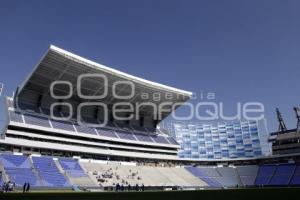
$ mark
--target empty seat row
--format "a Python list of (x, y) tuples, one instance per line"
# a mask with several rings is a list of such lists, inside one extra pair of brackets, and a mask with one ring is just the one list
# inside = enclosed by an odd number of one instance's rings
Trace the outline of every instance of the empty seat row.
[(114, 130), (106, 128), (97, 128), (89, 127), (85, 125), (80, 125), (77, 123), (69, 121), (61, 121), (47, 118), (47, 117), (30, 113), (25, 113), (23, 114), (17, 111), (13, 111), (9, 110), (9, 119), (14, 122), (23, 123), (49, 128), (51, 128), (68, 131), (75, 132), (85, 133), (87, 134), (98, 135), (107, 137), (118, 138), (126, 140), (131, 140), (138, 141), (155, 143), (168, 144), (178, 145), (177, 141), (172, 137), (168, 137), (157, 135), (139, 131), (140, 132), (132, 132), (132, 130), (124, 131), (126, 130)]
[(203, 167), (187, 166), (185, 168), (175, 167), (159, 167), (143, 166), (121, 165), (114, 162), (100, 163), (81, 162), (72, 158), (60, 158), (56, 161), (52, 157), (42, 156), (36, 156), (28, 157), (23, 155), (5, 154), (0, 154), (0, 160), (4, 170), (9, 180), (15, 182), (17, 186), (22, 186), (25, 182), (29, 182), (31, 186), (62, 187), (69, 187), (73, 184), (93, 187), (96, 185), (92, 180), (90, 176), (96, 171), (96, 176), (102, 175), (108, 172), (116, 175), (109, 181), (103, 185), (109, 186), (118, 180), (119, 175), (123, 179), (133, 183), (146, 183), (149, 185), (161, 185), (170, 186), (178, 184), (184, 186), (190, 186), (213, 187), (217, 188), (224, 187), (249, 186), (285, 186), (289, 185), (294, 186), (300, 186), (300, 164), (272, 164), (259, 166), (255, 165), (228, 167), (201, 166)]
[(300, 185), (300, 176), (299, 171), (300, 173), (300, 168), (299, 164), (282, 164), (276, 165), (272, 164), (274, 165), (263, 165), (259, 167), (259, 169), (257, 177), (255, 181), (255, 185), (260, 186), (279, 186), (296, 185)]
[(60, 172), (53, 159), (54, 158), (48, 157), (32, 157), (33, 165), (35, 168), (39, 173), (42, 180), (44, 186), (55, 187), (69, 187), (70, 185), (63, 174)]
[(205, 182), (206, 182), (206, 183), (209, 187), (218, 188), (222, 187), (222, 184), (220, 183), (211, 176), (205, 172), (208, 172), (208, 170), (201, 170), (204, 168), (200, 168), (191, 166), (186, 166), (188, 167), (185, 167), (187, 171), (188, 171), (192, 174)]
[(62, 158), (58, 160), (60, 161), (59, 162), (65, 172), (71, 177), (82, 177), (87, 176), (84, 171), (79, 164), (77, 160), (66, 158)]
[(21, 155), (6, 154), (2, 154), (1, 156), (0, 154), (0, 160), (2, 161), (3, 167), (9, 179), (9, 180), (13, 181), (16, 185), (17, 186), (23, 186), (24, 182), (29, 182), (31, 186), (35, 186), (39, 185), (38, 180), (36, 175), (31, 167), (28, 157)]

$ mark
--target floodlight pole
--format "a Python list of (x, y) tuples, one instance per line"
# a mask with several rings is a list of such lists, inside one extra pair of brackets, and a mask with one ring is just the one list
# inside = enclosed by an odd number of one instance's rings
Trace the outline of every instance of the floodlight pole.
[(287, 129), (283, 119), (280, 112), (278, 108), (276, 108), (277, 119), (279, 123), (279, 125), (278, 132), (281, 133), (285, 132)]
[(296, 113), (297, 125), (297, 133), (300, 129), (300, 111), (299, 107), (294, 107), (295, 115)]

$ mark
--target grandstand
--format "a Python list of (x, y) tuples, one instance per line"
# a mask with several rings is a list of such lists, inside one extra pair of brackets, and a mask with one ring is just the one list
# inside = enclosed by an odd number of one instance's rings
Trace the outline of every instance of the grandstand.
[(109, 189), (119, 183), (125, 186), (131, 185), (131, 186), (144, 184), (147, 188), (163, 188), (167, 187), (194, 188), (233, 188), (256, 187), (281, 186), (300, 186), (300, 174), (299, 176), (300, 167), (299, 163), (291, 164), (275, 164), (250, 165), (228, 166), (207, 166), (203, 165), (193, 166), (160, 166), (142, 165), (132, 162), (105, 161), (89, 159), (60, 158), (45, 156), (29, 156), (10, 154), (0, 154), (1, 164), (1, 169), (3, 169), (3, 177), (4, 181), (13, 180), (17, 186), (21, 187), (25, 181), (29, 181), (33, 187), (42, 188), (70, 188), (74, 185), (84, 188), (96, 188)]
[[(170, 108), (174, 105), (179, 106), (191, 97), (192, 93), (135, 77), (88, 60), (56, 47), (51, 46), (35, 69), (17, 90), (13, 98), (8, 97), (3, 106), (7, 108), (7, 124), (3, 128), (1, 144), (4, 150), (52, 155), (69, 156), (76, 156), (99, 157), (107, 159), (131, 158), (168, 159), (172, 160), (177, 158), (178, 143), (170, 136), (158, 132), (156, 128), (158, 123), (170, 114), (171, 110), (161, 112), (161, 118), (156, 117), (158, 105), (166, 100), (166, 95), (170, 94), (174, 96), (167, 101), (171, 103)], [(122, 102), (122, 95), (128, 95), (128, 93), (134, 93), (132, 97), (126, 101), (139, 105), (139, 111), (132, 113), (123, 111), (122, 115), (137, 115), (130, 120), (124, 121), (114, 119), (112, 105)], [(97, 96), (106, 89), (107, 97), (100, 99), (96, 99), (93, 104), (100, 102), (106, 104), (108, 116), (104, 116), (105, 112), (101, 106), (89, 105), (79, 109), (80, 105), (90, 101), (88, 94), (93, 97)], [(77, 84), (81, 87), (77, 93), (73, 92), (67, 100), (63, 95), (74, 90), (64, 85), (66, 82), (72, 84), (72, 87), (77, 88)], [(150, 98), (146, 100), (141, 97), (142, 93), (152, 97), (155, 92), (162, 97), (158, 102)], [(112, 89), (112, 85), (127, 82), (134, 83), (134, 92), (127, 84)], [(59, 96), (56, 100), (50, 93), (51, 84), (56, 81), (57, 83), (52, 92)], [(105, 75), (107, 83), (100, 78), (92, 77), (99, 74)], [(102, 124), (105, 117), (107, 117), (105, 127), (97, 125)], [(55, 116), (51, 116), (51, 105), (56, 105), (52, 111)], [(81, 79), (81, 84), (77, 83), (81, 76), (88, 76)], [(64, 120), (68, 115), (72, 115), (68, 120)], [(82, 113), (78, 120), (78, 112)], [(147, 105), (149, 102), (153, 107)], [(112, 94), (116, 92), (117, 96)], [(65, 106), (67, 104), (72, 107)]]
[[(233, 124), (228, 132), (228, 139), (231, 128), (236, 128), (236, 136), (242, 144), (245, 135), (249, 135), (251, 130), (253, 151), (258, 153), (245, 156), (249, 151), (241, 145), (234, 148), (234, 156), (216, 156), (212, 159), (208, 157), (180, 157), (178, 153), (181, 146), (175, 139), (158, 127), (159, 123), (190, 98), (192, 93), (136, 77), (96, 63), (51, 45), (49, 49), (44, 55), (33, 71), (16, 91), (14, 97), (2, 97), (0, 103), (0, 129), (1, 133), (0, 142), (0, 161), (1, 183), (10, 181), (14, 182), (17, 188), (22, 187), (25, 182), (29, 182), (33, 189), (52, 189), (69, 190), (76, 188), (83, 190), (110, 190), (120, 184), (126, 187), (138, 185), (143, 185), (148, 189), (207, 189), (230, 188), (300, 186), (300, 176), (299, 155), (276, 155), (262, 154), (257, 142), (260, 137), (255, 123)], [(139, 105), (138, 111), (123, 108), (122, 117), (136, 116), (130, 119), (120, 120), (113, 114), (115, 104), (124, 102)], [(132, 93), (129, 82), (134, 84), (134, 95), (125, 100), (119, 97), (128, 96)], [(118, 88), (115, 83), (119, 81), (125, 84)], [(169, 102), (165, 108), (159, 108), (165, 102)], [(107, 80), (102, 79), (98, 74), (105, 75)], [(108, 93), (103, 99), (99, 97), (103, 93)], [(158, 100), (151, 97), (158, 96), (162, 97)], [(98, 99), (91, 99), (97, 95)], [(108, 119), (104, 119), (107, 112)], [(105, 122), (105, 126), (98, 126)], [(226, 126), (219, 126), (223, 130)], [(221, 133), (227, 135), (226, 130)], [(113, 93), (119, 94), (117, 98)]]

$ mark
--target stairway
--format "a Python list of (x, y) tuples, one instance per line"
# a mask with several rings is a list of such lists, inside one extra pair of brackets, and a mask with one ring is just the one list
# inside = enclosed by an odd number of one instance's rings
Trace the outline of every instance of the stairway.
[(38, 183), (37, 184), (37, 185), (42, 186), (44, 186), (44, 182), (38, 171), (34, 166), (33, 161), (31, 156), (28, 156), (29, 163), (33, 172), (37, 178)]
[(241, 186), (245, 186), (242, 181), (239, 173), (237, 168), (235, 168), (235, 172), (237, 176), (238, 181), (238, 185)]
[(54, 162), (59, 171), (65, 178), (68, 182), (68, 184), (69, 182), (71, 186), (72, 184), (72, 182), (71, 182), (69, 177), (65, 171), (63, 169), (58, 160), (55, 160), (53, 159)]

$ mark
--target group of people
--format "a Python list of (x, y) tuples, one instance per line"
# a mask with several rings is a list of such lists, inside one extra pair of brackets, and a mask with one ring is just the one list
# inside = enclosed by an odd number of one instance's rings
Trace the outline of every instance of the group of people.
[(25, 182), (23, 186), (23, 193), (28, 192), (29, 192), (30, 188), (30, 183), (29, 182)]
[(143, 183), (140, 187), (137, 183), (135, 186), (131, 186), (129, 183), (127, 187), (122, 184), (120, 185), (118, 182), (116, 185), (116, 192), (128, 190), (126, 191), (144, 191), (145, 189), (145, 187)]
[[(9, 192), (14, 191), (15, 187), (15, 183), (11, 181), (7, 181), (9, 182), (4, 182), (2, 186), (2, 188), (0, 185), (1, 191), (2, 192)], [(23, 193), (28, 192), (29, 192), (30, 188), (30, 184), (29, 182), (25, 182), (23, 186)]]
[(2, 186), (2, 192), (8, 192), (13, 191), (15, 187), (15, 183), (10, 181), (6, 182), (4, 182)]

